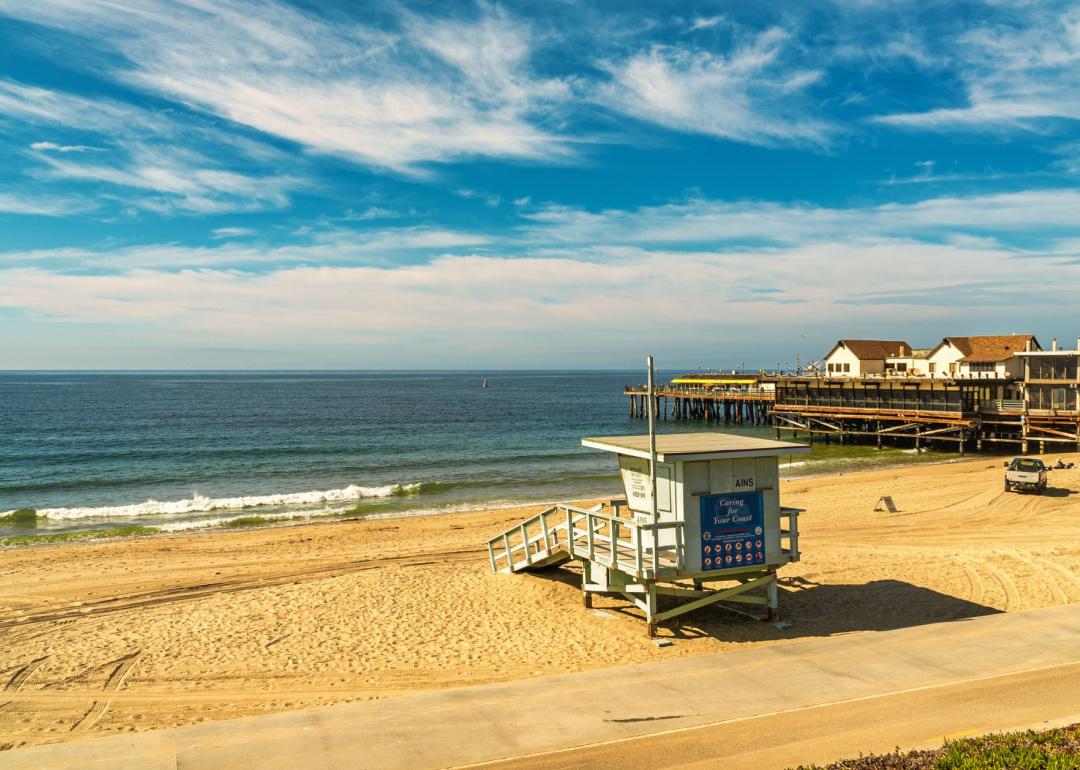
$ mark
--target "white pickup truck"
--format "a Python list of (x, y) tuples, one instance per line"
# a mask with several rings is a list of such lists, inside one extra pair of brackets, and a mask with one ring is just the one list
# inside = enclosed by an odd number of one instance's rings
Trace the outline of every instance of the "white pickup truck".
[(1021, 457), (1005, 463), (1006, 470), (1004, 488), (1006, 492), (1017, 490), (1029, 490), (1041, 494), (1047, 487), (1047, 474), (1050, 469), (1039, 459)]

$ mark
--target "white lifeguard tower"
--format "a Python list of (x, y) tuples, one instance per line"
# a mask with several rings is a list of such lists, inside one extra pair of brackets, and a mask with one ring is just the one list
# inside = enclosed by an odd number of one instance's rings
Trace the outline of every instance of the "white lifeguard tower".
[[(516, 572), (554, 566), (574, 559), (582, 561), (584, 604), (591, 607), (593, 593), (622, 596), (645, 612), (650, 638), (655, 636), (657, 623), (722, 600), (766, 607), (768, 619), (777, 619), (777, 569), (799, 559), (797, 509), (781, 507), (779, 496), (779, 457), (810, 452), (809, 446), (717, 432), (657, 435), (642, 435), (583, 438), (582, 446), (616, 453), (626, 497), (588, 510), (557, 504), (494, 538), (487, 543), (491, 567), (494, 571)], [(683, 601), (661, 612), (657, 600), (661, 595)]]

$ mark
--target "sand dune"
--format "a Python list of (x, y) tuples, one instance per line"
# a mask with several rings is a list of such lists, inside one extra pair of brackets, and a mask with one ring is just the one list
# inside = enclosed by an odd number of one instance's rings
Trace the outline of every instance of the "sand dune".
[[(807, 509), (801, 520), (803, 561), (782, 570), (781, 612), (795, 627), (784, 631), (716, 608), (706, 609), (661, 632), (677, 642), (661, 649), (648, 642), (642, 625), (622, 602), (598, 600), (595, 611), (583, 608), (576, 569), (565, 568), (543, 576), (490, 574), (482, 542), (521, 517), (524, 509), (43, 547), (0, 552), (0, 746), (13, 747), (398, 694), (789, 642), (802, 637), (877, 630), (1001, 611), (1014, 611), (1080, 600), (1080, 469), (1054, 472), (1045, 497), (1003, 493), (1001, 461), (982, 459), (960, 463), (874, 471), (783, 482), (783, 502)], [(874, 503), (886, 493), (900, 506), (897, 513), (874, 513)]]

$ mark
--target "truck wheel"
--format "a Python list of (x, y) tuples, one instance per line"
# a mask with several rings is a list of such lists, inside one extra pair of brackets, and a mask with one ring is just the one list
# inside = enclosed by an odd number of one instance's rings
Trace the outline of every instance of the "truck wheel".
[(1007, 492), (1011, 492), (1012, 490), (1011, 486), (1009, 482), (1005, 482), (1004, 487), (1004, 491)]

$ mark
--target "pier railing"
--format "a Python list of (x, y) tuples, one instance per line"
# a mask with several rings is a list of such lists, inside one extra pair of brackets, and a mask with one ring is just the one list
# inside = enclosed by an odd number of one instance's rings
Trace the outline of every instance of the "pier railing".
[[(775, 396), (774, 388), (754, 387), (726, 387), (722, 386), (712, 387), (668, 385), (656, 386), (655, 392), (656, 396), (668, 398), (683, 398), (738, 399), (742, 398), (754, 400), (773, 400)], [(624, 390), (624, 395), (644, 396), (648, 394), (648, 387), (644, 385), (625, 385)]]
[(988, 401), (983, 401), (980, 406), (981, 411), (988, 412), (1019, 412), (1024, 410), (1024, 402), (1020, 399), (993, 399)]

